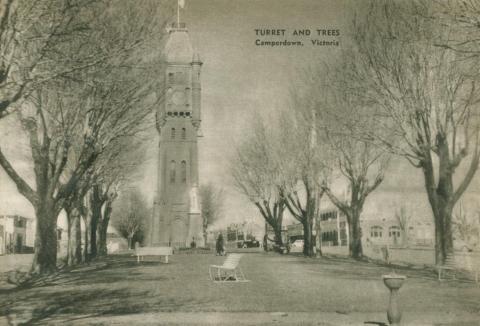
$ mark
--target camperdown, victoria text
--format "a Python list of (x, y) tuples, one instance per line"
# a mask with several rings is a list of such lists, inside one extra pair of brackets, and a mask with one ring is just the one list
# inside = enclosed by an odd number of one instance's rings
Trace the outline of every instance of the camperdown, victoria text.
[(255, 41), (254, 42), (255, 46), (264, 47), (295, 47), (308, 45), (309, 46), (317, 46), (321, 47), (330, 46), (338, 47), (340, 43), (339, 38), (341, 34), (339, 29), (333, 28), (320, 28), (310, 29), (306, 28), (296, 29), (274, 28), (254, 28)]

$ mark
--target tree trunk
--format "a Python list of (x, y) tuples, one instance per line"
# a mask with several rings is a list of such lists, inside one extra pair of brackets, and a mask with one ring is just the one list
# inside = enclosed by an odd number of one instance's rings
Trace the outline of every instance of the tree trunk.
[(312, 220), (313, 219), (309, 218), (304, 222), (302, 222), (304, 234), (304, 243), (303, 254), (308, 257), (312, 257), (314, 255), (314, 251), (313, 249), (314, 243), (312, 235), (312, 229), (313, 225)]
[(133, 249), (132, 246), (132, 242), (133, 236), (128, 236), (128, 249)]
[(322, 256), (322, 249), (321, 242), (322, 244), (321, 237), (321, 233), (320, 220), (318, 217), (318, 220), (316, 222), (316, 233), (315, 240), (316, 252), (316, 256), (318, 257)]
[(89, 247), (90, 239), (89, 234), (90, 236), (90, 218), (89, 214), (87, 214), (83, 216), (83, 218), (85, 227), (84, 234), (83, 254), (84, 259), (85, 263), (90, 261), (90, 252)]
[(99, 217), (99, 211), (101, 210), (92, 209), (92, 214), (90, 222), (90, 258), (92, 259), (96, 257), (97, 255), (97, 233)]
[(81, 238), (82, 234), (81, 225), (81, 220), (80, 215), (79, 215), (74, 222), (75, 222), (75, 235), (74, 233), (75, 241), (75, 259), (78, 263), (82, 262), (82, 242)]
[(283, 247), (284, 243), (283, 245), (282, 233), (281, 226), (275, 225), (276, 226), (272, 226), (274, 230), (275, 236), (275, 240), (276, 244), (279, 248)]
[(349, 251), (350, 256), (355, 259), (361, 259), (363, 255), (363, 251), (361, 239), (362, 235), (360, 225), (360, 214), (358, 210), (352, 210), (352, 212), (348, 222), (350, 236)]
[(97, 246), (98, 250), (98, 256), (106, 256), (108, 252), (107, 247), (107, 234), (108, 222), (105, 226), (103, 219), (102, 221), (99, 225), (98, 232), (99, 237), (98, 238), (98, 242)]
[(99, 227), (98, 234), (99, 232), (98, 247), (98, 254), (99, 256), (103, 256), (107, 255), (108, 252), (107, 247), (107, 232), (111, 214), (112, 210), (112, 202), (113, 201), (109, 200), (106, 202), (105, 209), (103, 215), (103, 217), (99, 223)]
[(448, 149), (448, 144), (441, 138), (437, 137), (438, 145), (438, 184), (435, 184), (434, 169), (433, 163), (430, 154), (426, 155), (426, 159), (422, 163), (422, 170), (424, 174), (425, 184), (428, 197), (432, 210), (435, 228), (435, 260), (436, 264), (444, 264), (447, 255), (453, 253), (452, 211), (455, 204), (454, 200), (453, 179), (453, 171), (450, 165), (450, 161)]
[(51, 273), (56, 270), (57, 254), (57, 215), (52, 203), (44, 199), (35, 210), (37, 222), (36, 224), (35, 251), (32, 268), (32, 272), (40, 274)]
[(452, 214), (453, 206), (452, 208), (451, 200), (445, 203), (442, 198), (437, 198), (439, 203), (437, 212), (434, 216), (435, 226), (435, 250), (436, 264), (443, 264), (447, 256), (448, 255), (453, 253), (453, 245)]
[(71, 211), (67, 211), (68, 231), (68, 245), (67, 262), (68, 266), (72, 266), (77, 264), (82, 261), (81, 243), (81, 230), (80, 215), (77, 209), (72, 209)]
[(266, 223), (265, 226), (264, 250), (268, 252), (268, 225), (270, 225), (274, 232), (275, 236), (274, 240), (279, 249), (283, 246), (282, 232), (283, 216), (285, 205), (283, 200), (277, 201), (273, 204), (273, 209), (270, 208), (269, 203), (267, 200), (263, 201), (263, 205), (259, 202), (255, 202), (255, 204), (264, 218)]
[(101, 211), (104, 201), (102, 198), (101, 190), (99, 185), (94, 185), (90, 195), (90, 207), (91, 211), (90, 230), (90, 258), (92, 259), (96, 257), (98, 252), (97, 247), (97, 237), (98, 225), (101, 219)]

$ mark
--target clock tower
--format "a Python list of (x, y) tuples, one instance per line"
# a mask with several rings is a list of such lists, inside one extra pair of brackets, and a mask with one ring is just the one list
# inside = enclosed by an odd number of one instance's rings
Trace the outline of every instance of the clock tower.
[(197, 140), (200, 135), (201, 109), (201, 91), (200, 76), (202, 63), (198, 54), (193, 51), (186, 24), (177, 22), (168, 29), (169, 35), (164, 49), (165, 77), (164, 87), (159, 94), (164, 101), (157, 112), (156, 121), (159, 138), (158, 172), (157, 189), (150, 228), (147, 233), (148, 242), (149, 246), (160, 246), (189, 247), (193, 240), (197, 246), (204, 246), (202, 215), (201, 217), (198, 190), (199, 185), (198, 166), (198, 147)]

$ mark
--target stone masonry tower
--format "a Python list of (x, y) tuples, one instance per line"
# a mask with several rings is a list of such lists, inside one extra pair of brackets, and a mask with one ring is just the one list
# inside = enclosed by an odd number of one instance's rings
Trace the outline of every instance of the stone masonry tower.
[(157, 112), (157, 127), (159, 134), (159, 147), (157, 193), (148, 238), (149, 246), (160, 246), (189, 247), (193, 239), (198, 247), (204, 245), (203, 233), (198, 192), (199, 179), (198, 172), (198, 151), (197, 140), (200, 134), (201, 110), (201, 91), (200, 76), (202, 63), (198, 54), (193, 51), (188, 32), (184, 23), (175, 23), (169, 30), (169, 36), (164, 50), (165, 74), (165, 85), (161, 93), (164, 103)]

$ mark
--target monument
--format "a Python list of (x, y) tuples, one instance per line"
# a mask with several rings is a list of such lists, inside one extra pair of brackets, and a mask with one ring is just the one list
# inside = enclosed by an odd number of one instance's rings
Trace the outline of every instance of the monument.
[(168, 29), (169, 34), (164, 51), (165, 75), (165, 83), (160, 95), (165, 100), (157, 112), (157, 128), (159, 135), (158, 171), (157, 190), (152, 218), (148, 232), (148, 246), (158, 246), (189, 247), (193, 240), (199, 246), (204, 246), (203, 231), (203, 226), (198, 193), (199, 176), (198, 169), (198, 147), (197, 140), (200, 135), (201, 109), (201, 84), (200, 80), (202, 63), (198, 54), (194, 52), (192, 46), (186, 26), (178, 21)]

